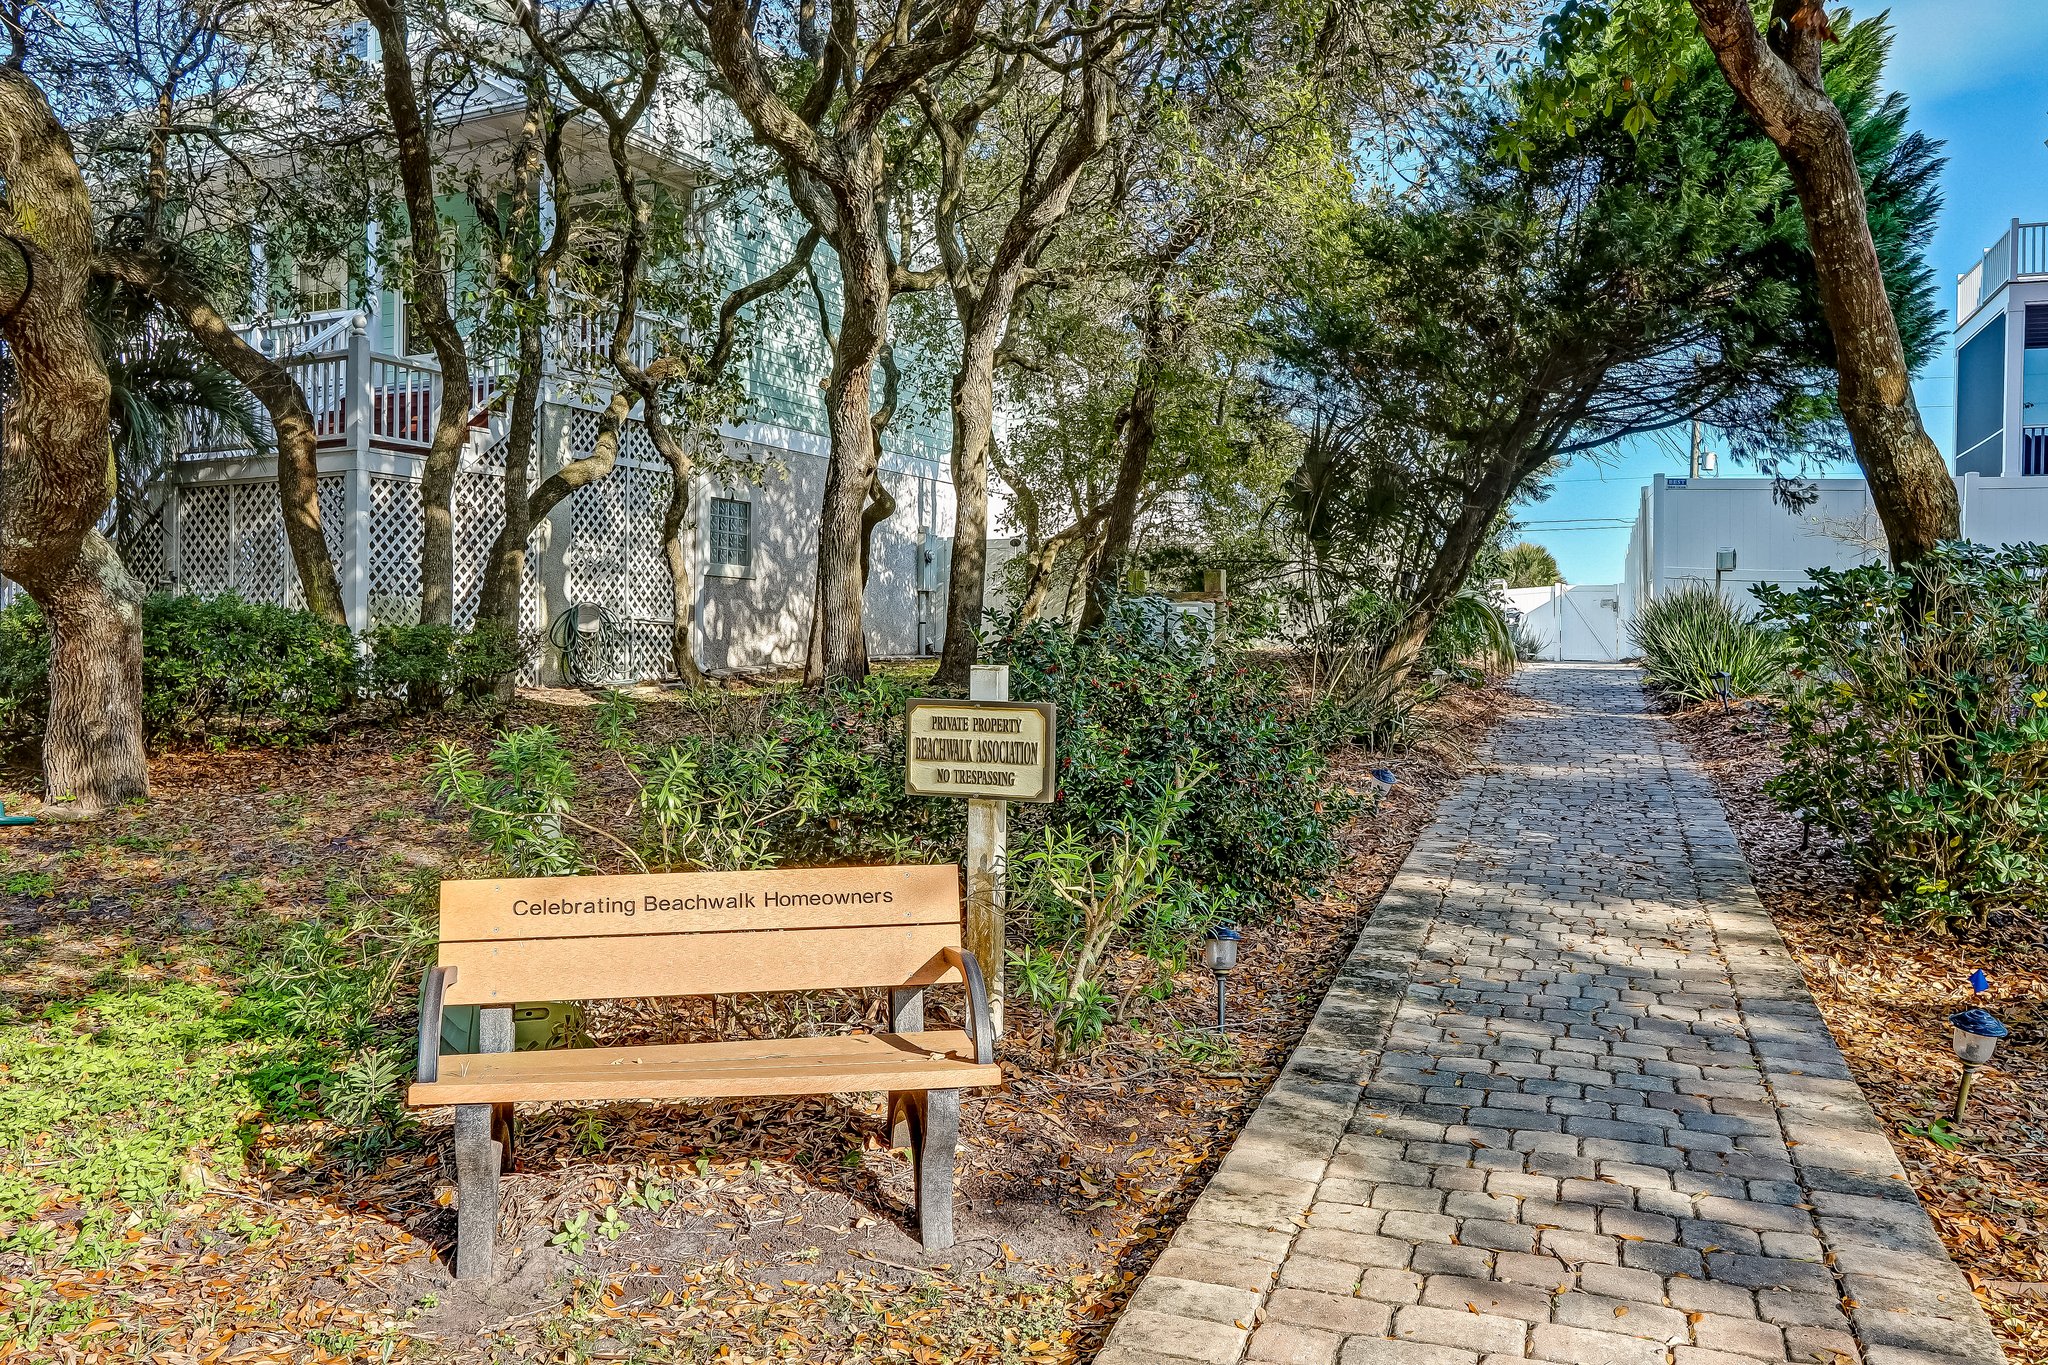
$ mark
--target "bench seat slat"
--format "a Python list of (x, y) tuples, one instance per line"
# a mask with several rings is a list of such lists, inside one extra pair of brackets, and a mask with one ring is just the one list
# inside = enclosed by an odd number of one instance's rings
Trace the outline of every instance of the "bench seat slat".
[(960, 946), (960, 926), (954, 923), (573, 939), (520, 939), (490, 942), (442, 941), (438, 962), (458, 968), (445, 998), (448, 1004), (502, 1005), (532, 1000), (614, 999), (790, 991), (878, 986), (915, 987), (961, 980), (941, 957), (942, 951)]
[(444, 1056), (438, 1081), (411, 1086), (407, 1100), (414, 1105), (590, 1100), (677, 1099), (943, 1089), (1001, 1085), (1000, 1068), (974, 1063), (971, 1041), (962, 1031), (940, 1031), (902, 1035), (860, 1034), (820, 1038)]

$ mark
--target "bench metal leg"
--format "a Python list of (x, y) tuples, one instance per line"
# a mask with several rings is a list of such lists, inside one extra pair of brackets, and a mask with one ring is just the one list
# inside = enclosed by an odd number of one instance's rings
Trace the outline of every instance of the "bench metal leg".
[(914, 1097), (915, 1132), (912, 1146), (921, 1243), (927, 1252), (941, 1251), (954, 1244), (954, 1170), (959, 1131), (961, 1090), (932, 1090)]
[(508, 1102), (491, 1105), (490, 1137), (500, 1147), (500, 1171), (510, 1173), (513, 1168), (515, 1155), (514, 1144), (514, 1105)]
[[(920, 988), (895, 988), (890, 991), (890, 1032), (898, 1034), (918, 1033), (925, 1030), (924, 1012), (925, 990)], [(912, 1148), (914, 1144), (912, 1106), (921, 1096), (922, 1092), (890, 1092), (888, 1099), (888, 1122), (892, 1149)]]
[(891, 1149), (914, 1149), (916, 1138), (915, 1106), (921, 1097), (919, 1092), (888, 1092), (886, 1113)]
[(460, 1279), (488, 1278), (492, 1268), (496, 1230), (500, 1212), (500, 1173), (504, 1155), (500, 1143), (493, 1139), (494, 1106), (487, 1104), (455, 1105), (454, 1135), (457, 1177), (458, 1225), (454, 1275)]

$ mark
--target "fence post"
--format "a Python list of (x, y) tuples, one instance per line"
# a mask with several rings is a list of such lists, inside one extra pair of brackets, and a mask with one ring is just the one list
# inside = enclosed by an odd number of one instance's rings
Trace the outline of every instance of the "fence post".
[[(993, 1035), (999, 1039), (1003, 1032), (1003, 1006), (1006, 969), (1005, 953), (1007, 800), (971, 798), (967, 802), (965, 944), (983, 966)], [(1009, 666), (976, 664), (970, 670), (970, 699), (976, 701), (1005, 701), (1009, 699)]]
[(345, 495), (343, 591), (346, 616), (351, 629), (360, 632), (368, 629), (372, 511), (369, 460), (372, 419), (371, 357), (367, 316), (359, 311), (349, 329), (343, 375), (343, 406), (346, 464), (344, 469)]

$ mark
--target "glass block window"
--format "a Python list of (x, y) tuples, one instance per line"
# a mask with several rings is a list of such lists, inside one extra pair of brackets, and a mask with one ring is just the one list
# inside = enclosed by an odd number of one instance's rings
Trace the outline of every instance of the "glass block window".
[(751, 575), (751, 503), (745, 500), (713, 497), (710, 502), (708, 522), (710, 572), (723, 576), (744, 577)]

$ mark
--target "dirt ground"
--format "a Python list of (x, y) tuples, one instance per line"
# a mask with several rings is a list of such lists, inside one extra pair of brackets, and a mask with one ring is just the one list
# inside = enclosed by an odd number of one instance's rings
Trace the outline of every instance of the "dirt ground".
[[(1963, 939), (1893, 923), (1859, 893), (1846, 860), (1821, 831), (1806, 839), (1800, 823), (1763, 794), (1762, 783), (1777, 771), (1773, 726), (1763, 708), (1701, 708), (1673, 719), (1714, 780), (1756, 876), (1760, 894), (1799, 960), (1830, 1029), (1882, 1121), (1951, 1254), (1968, 1276), (2016, 1365), (2048, 1363), (2048, 917), (2023, 918)], [(1950, 1048), (1948, 1015), (1985, 1002), (2013, 1034), (1976, 1080), (1965, 1121), (1952, 1132), (1938, 1122), (1951, 1111), (1961, 1067)], [(1968, 977), (1981, 968), (1990, 978), (1988, 1001), (1974, 997)]]
[[(169, 1205), (131, 1215), (109, 1264), (0, 1251), (0, 1292), (16, 1333), (0, 1360), (308, 1361), (422, 1359), (526, 1361), (1086, 1361), (1129, 1290), (1160, 1249), (1309, 1020), (1331, 974), (1421, 827), (1471, 763), (1477, 738), (1515, 699), (1506, 691), (1456, 689), (1430, 707), (1423, 740), (1398, 756), (1347, 747), (1332, 757), (1339, 781), (1368, 792), (1372, 767), (1392, 765), (1400, 781), (1383, 805), (1346, 828), (1342, 867), (1273, 925), (1248, 928), (1231, 991), (1231, 1044), (1213, 1043), (1213, 986), (1199, 968), (1181, 974), (1166, 1000), (1142, 1004), (1099, 1050), (1054, 1068), (1043, 1020), (1017, 1001), (1000, 1054), (1009, 1084), (966, 1099), (958, 1183), (958, 1244), (927, 1258), (911, 1234), (908, 1160), (888, 1150), (878, 1096), (733, 1101), (707, 1105), (522, 1106), (517, 1167), (508, 1182), (498, 1276), (482, 1285), (452, 1280), (443, 1259), (454, 1235), (447, 1115), (430, 1113), (376, 1166), (321, 1156), (272, 1172), (264, 1149), (307, 1143), (308, 1133), (256, 1117), (247, 1169), (199, 1171)], [(98, 828), (8, 831), (0, 895), (0, 1029), (141, 963), (200, 960), (161, 941), (223, 941), (316, 913), (335, 885), (410, 868), (455, 876), (474, 851), (460, 825), (430, 798), (423, 776), (435, 739), (480, 737), (483, 722), (459, 718), (393, 724), (297, 750), (177, 751), (154, 760), (155, 801)], [(704, 1001), (655, 1013), (627, 1003), (595, 1015), (602, 1038), (715, 1036), (736, 1026), (774, 1027), (773, 1006)], [(580, 724), (574, 697), (520, 700), (509, 723)], [(880, 1023), (880, 999), (842, 999), (849, 1021)], [(0, 1149), (0, 1174), (34, 1175), (34, 1163)], [(0, 797), (12, 805), (27, 775), (0, 770)], [(1128, 989), (1155, 970), (1135, 958), (1119, 966)], [(35, 1216), (60, 1228), (82, 1212), (52, 1205)], [(219, 886), (250, 888), (243, 904), (222, 905)]]

